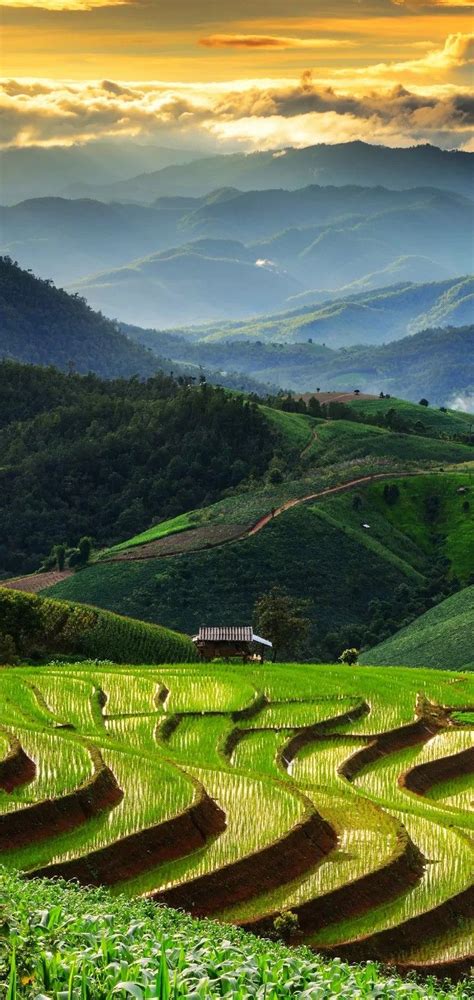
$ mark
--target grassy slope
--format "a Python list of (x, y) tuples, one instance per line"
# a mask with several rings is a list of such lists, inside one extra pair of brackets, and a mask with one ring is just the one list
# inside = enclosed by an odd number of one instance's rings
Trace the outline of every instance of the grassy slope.
[[(378, 471), (377, 464), (380, 459), (393, 460), (401, 470), (410, 467), (414, 462), (447, 464), (469, 462), (473, 452), (466, 445), (442, 439), (399, 434), (377, 427), (345, 421), (324, 421), (305, 414), (289, 413), (261, 405), (260, 410), (268, 420), (271, 430), (277, 434), (282, 452), (301, 456), (309, 474), (314, 467), (325, 470), (338, 463), (361, 461), (365, 468), (359, 473)], [(236, 495), (205, 509), (198, 509), (161, 522), (102, 552), (100, 558), (209, 522), (251, 524), (259, 517), (287, 499), (315, 491), (317, 486), (310, 483), (309, 479), (299, 486), (294, 482), (254, 490), (251, 499), (248, 493)], [(468, 425), (465, 414), (443, 413), (429, 410), (430, 423), (424, 421), (432, 434), (449, 436)], [(412, 420), (419, 417), (421, 408), (400, 400), (380, 401), (383, 407), (390, 402), (407, 410), (407, 416)], [(351, 478), (350, 470), (346, 468), (340, 470), (339, 479), (344, 482)], [(338, 481), (337, 474), (331, 480), (331, 485)], [(357, 401), (354, 405), (359, 407), (363, 401)]]
[(194, 647), (188, 638), (163, 627), (132, 620), (97, 608), (92, 608), (79, 604), (67, 604), (61, 601), (6, 589), (0, 589), (0, 620), (6, 633), (12, 636), (18, 647), (24, 654), (29, 655), (36, 650), (59, 653), (81, 654), (93, 658), (113, 658), (118, 662), (141, 662), (188, 661), (194, 659)]
[(388, 399), (366, 400), (355, 399), (348, 404), (361, 416), (365, 415), (370, 416), (379, 413), (387, 413), (390, 409), (394, 409), (402, 416), (412, 423), (420, 421), (425, 425), (429, 433), (442, 436), (460, 433), (465, 434), (469, 432), (469, 428), (474, 419), (472, 414), (451, 410), (444, 412), (431, 406), (426, 407), (397, 398), (392, 397)]
[[(471, 480), (469, 473), (451, 472), (447, 474), (428, 474), (418, 477), (392, 480), (399, 488), (399, 498), (393, 506), (387, 504), (384, 498), (384, 490), (392, 481), (373, 483), (359, 492), (363, 503), (359, 511), (353, 511), (351, 495), (345, 495), (325, 501), (322, 507), (337, 519), (341, 527), (360, 529), (361, 521), (370, 522), (371, 528), (368, 538), (375, 538), (386, 547), (388, 559), (391, 552), (405, 559), (416, 569), (423, 569), (420, 554), (444, 556), (450, 560), (452, 573), (466, 583), (472, 570), (472, 554), (474, 543), (474, 528), (472, 511), (463, 512), (463, 505), (466, 499), (473, 496), (470, 486)], [(439, 514), (432, 522), (427, 517), (427, 503), (432, 496), (439, 498)], [(471, 491), (466, 494), (458, 494), (457, 489), (464, 489)]]
[(309, 613), (316, 623), (316, 629), (330, 627), (366, 618), (368, 604), (372, 598), (384, 595), (388, 598), (392, 590), (406, 578), (402, 571), (339, 529), (326, 524), (306, 506), (289, 511), (271, 523), (260, 533), (244, 540), (193, 554), (128, 563), (119, 562), (99, 564), (69, 579), (51, 591), (69, 599), (80, 600), (87, 594), (87, 601), (148, 619), (164, 621), (172, 627), (190, 632), (204, 622), (216, 619), (216, 608), (223, 623), (244, 623), (251, 618), (254, 602), (270, 585), (278, 583), (311, 602)]
[[(472, 519), (461, 511), (464, 497), (457, 494), (457, 487), (470, 481), (466, 474), (450, 473), (396, 481), (401, 491), (396, 505), (388, 506), (383, 497), (384, 483), (373, 483), (356, 491), (297, 507), (281, 515), (254, 536), (210, 549), (163, 559), (153, 558), (140, 561), (98, 563), (53, 587), (48, 593), (73, 600), (82, 600), (152, 621), (159, 621), (190, 634), (203, 622), (215, 620), (217, 607), (223, 623), (245, 622), (251, 618), (254, 601), (276, 582), (310, 602), (308, 613), (314, 623), (314, 636), (342, 625), (367, 621), (369, 602), (375, 597), (390, 600), (394, 589), (403, 582), (422, 582), (427, 570), (426, 556), (443, 554), (452, 560), (452, 572), (466, 582), (470, 571), (469, 547), (472, 536)], [(228, 500), (201, 513), (243, 520), (247, 499), (245, 493), (227, 510)], [(424, 521), (424, 499), (434, 493), (442, 497), (439, 520), (432, 526)], [(353, 507), (355, 492), (362, 499), (360, 510)], [(370, 523), (370, 530), (362, 528), (362, 523)], [(255, 517), (247, 512), (250, 523)]]
[(474, 628), (474, 585), (458, 593), (453, 595), (384, 642), (363, 654), (361, 661), (367, 664), (381, 665), (396, 662), (402, 662), (409, 666), (421, 666), (440, 667), (456, 665), (460, 668), (474, 668), (472, 645), (472, 636)]

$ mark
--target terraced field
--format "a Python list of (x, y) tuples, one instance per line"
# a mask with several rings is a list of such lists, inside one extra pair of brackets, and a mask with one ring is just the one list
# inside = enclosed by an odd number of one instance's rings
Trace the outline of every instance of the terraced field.
[(474, 875), (474, 683), (472, 675), (419, 669), (280, 664), (257, 667), (234, 665), (129, 667), (87, 662), (77, 665), (0, 670), (0, 860), (7, 870), (21, 869), (25, 874), (62, 876), (134, 896), (140, 896), (249, 928), (260, 934), (274, 933), (274, 921), (290, 909), (297, 920), (297, 940), (315, 949), (350, 959), (379, 959), (402, 967), (465, 974), (473, 959)]

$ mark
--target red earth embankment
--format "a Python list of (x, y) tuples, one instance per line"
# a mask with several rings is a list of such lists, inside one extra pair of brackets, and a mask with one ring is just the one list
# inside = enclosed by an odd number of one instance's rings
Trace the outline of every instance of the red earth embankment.
[(71, 792), (55, 799), (47, 799), (4, 814), (0, 815), (0, 850), (9, 850), (40, 841), (49, 837), (75, 828), (85, 823), (91, 818), (116, 805), (122, 800), (123, 794), (111, 770), (105, 765), (97, 748), (89, 747), (94, 766), (94, 773), (83, 785)]
[(332, 827), (312, 809), (308, 810), (306, 816), (284, 836), (263, 849), (209, 873), (151, 895), (154, 901), (186, 910), (196, 916), (207, 916), (238, 902), (245, 900), (276, 887), (301, 875), (336, 846), (336, 835)]
[(198, 790), (197, 799), (183, 812), (155, 826), (136, 832), (113, 843), (76, 859), (53, 864), (29, 873), (30, 877), (57, 877), (69, 880), (76, 879), (83, 885), (108, 886), (131, 878), (161, 863), (182, 857), (204, 846), (208, 838), (222, 832), (226, 826), (225, 814), (199, 783), (194, 783)]

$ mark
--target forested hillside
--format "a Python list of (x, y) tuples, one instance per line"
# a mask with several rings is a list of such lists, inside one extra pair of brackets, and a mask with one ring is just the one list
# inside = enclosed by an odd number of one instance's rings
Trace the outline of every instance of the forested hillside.
[(148, 203), (158, 196), (201, 194), (221, 186), (233, 186), (246, 190), (272, 187), (298, 188), (314, 182), (315, 176), (320, 184), (342, 185), (359, 183), (362, 177), (367, 185), (387, 185), (396, 188), (404, 188), (427, 184), (470, 195), (471, 183), (469, 154), (458, 150), (449, 152), (427, 145), (408, 148), (390, 148), (355, 141), (343, 143), (311, 145), (303, 148), (288, 147), (275, 156), (275, 150), (231, 154), (202, 158), (201, 162), (179, 167), (174, 166), (137, 176), (118, 184), (92, 188), (78, 185), (75, 189), (75, 197), (86, 194), (109, 200), (133, 200)]
[[(216, 375), (191, 361), (181, 363), (177, 360), (172, 361), (124, 334), (117, 323), (107, 319), (99, 312), (94, 312), (82, 297), (54, 287), (51, 281), (38, 278), (20, 267), (8, 257), (0, 258), (0, 358), (11, 359), (37, 365), (52, 366), (63, 371), (86, 373), (93, 372), (104, 378), (131, 377), (135, 375), (148, 378), (157, 371), (163, 371), (197, 381), (201, 375), (213, 382), (217, 381), (225, 386), (250, 392), (266, 392), (266, 387), (250, 375), (230, 370)], [(47, 395), (55, 379), (52, 375), (44, 388)]]
[(124, 325), (124, 329), (130, 337), (158, 352), (162, 352), (180, 361), (212, 367), (216, 370), (235, 369), (259, 379), (301, 392), (315, 391), (318, 386), (326, 390), (345, 390), (357, 387), (363, 392), (377, 393), (381, 391), (417, 402), (423, 395), (437, 405), (444, 405), (457, 396), (470, 395), (474, 388), (474, 376), (466, 362), (466, 356), (474, 354), (474, 326), (427, 329), (384, 345), (343, 347), (338, 350), (312, 342), (312, 338), (294, 343), (277, 343), (258, 340), (194, 340), (179, 333), (144, 330)]
[(6, 362), (0, 365), (0, 420), (2, 539), (0, 545), (0, 567), (5, 575), (36, 568), (56, 540), (75, 545), (82, 535), (92, 535), (98, 544), (120, 539), (148, 525), (152, 519), (166, 516), (218, 498), (224, 489), (238, 485), (245, 477), (263, 475), (274, 449), (265, 420), (253, 404), (240, 395), (232, 395), (204, 383), (193, 390), (160, 373), (143, 384), (137, 380), (103, 381), (93, 376), (67, 375)]
[(114, 323), (92, 310), (83, 299), (56, 288), (47, 280), (42, 280), (19, 268), (10, 258), (0, 258), (0, 356), (34, 364), (53, 365), (63, 370), (94, 371), (106, 378), (132, 374), (151, 375), (159, 368), (159, 360), (139, 345), (128, 340)]
[(380, 345), (424, 330), (432, 326), (462, 325), (472, 321), (472, 303), (474, 279), (468, 276), (443, 281), (415, 284), (408, 282), (393, 286), (355, 293), (341, 298), (326, 296), (324, 302), (294, 308), (250, 321), (237, 321), (175, 331), (194, 340), (214, 342), (248, 340), (286, 345), (309, 341), (335, 348), (364, 344)]

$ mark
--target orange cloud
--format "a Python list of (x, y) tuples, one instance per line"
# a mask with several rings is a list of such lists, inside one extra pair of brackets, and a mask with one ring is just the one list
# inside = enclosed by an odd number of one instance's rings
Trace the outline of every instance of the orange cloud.
[(354, 42), (347, 40), (340, 40), (325, 38), (320, 39), (265, 35), (237, 34), (214, 34), (199, 39), (199, 45), (211, 48), (223, 48), (232, 47), (242, 49), (279, 49), (283, 50), (294, 49), (317, 49), (346, 47), (354, 46)]
[(0, 0), (0, 6), (15, 8), (26, 8), (32, 10), (46, 10), (55, 12), (68, 11), (89, 11), (100, 7), (123, 6), (130, 2), (130, 0)]
[(0, 88), (0, 102), (6, 146), (49, 145), (67, 145), (113, 136), (145, 137), (173, 145), (205, 139), (248, 148), (270, 148), (281, 145), (307, 145), (318, 141), (337, 142), (355, 138), (395, 145), (409, 145), (428, 141), (448, 148), (464, 145), (471, 139), (474, 116), (474, 96), (462, 88), (432, 88), (431, 92), (415, 93), (400, 86), (387, 90), (370, 89), (358, 95), (323, 85), (307, 72), (298, 80), (267, 83), (255, 81), (243, 88), (225, 86), (106, 81), (89, 83), (22, 80), (5, 81)]

